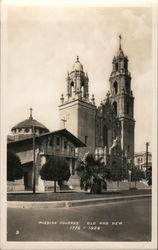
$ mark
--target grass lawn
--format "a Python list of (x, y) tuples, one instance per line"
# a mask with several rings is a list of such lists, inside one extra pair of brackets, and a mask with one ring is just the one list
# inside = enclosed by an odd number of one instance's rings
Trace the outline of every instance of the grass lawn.
[(97, 198), (112, 197), (119, 196), (132, 195), (147, 194), (151, 194), (151, 189), (147, 189), (145, 190), (130, 190), (112, 191), (108, 191), (104, 193), (100, 194), (90, 194), (85, 192), (61, 191), (56, 193), (50, 192), (33, 194), (31, 193), (11, 193), (7, 195), (7, 200), (10, 201), (58, 201), (75, 200), (92, 199)]

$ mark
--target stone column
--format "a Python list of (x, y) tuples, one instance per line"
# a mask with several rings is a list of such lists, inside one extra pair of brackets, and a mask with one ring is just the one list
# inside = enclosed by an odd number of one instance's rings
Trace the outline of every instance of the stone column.
[(38, 176), (38, 182), (37, 191), (42, 192), (46, 191), (45, 190), (45, 188), (44, 181), (40, 178), (42, 177)]
[(43, 154), (41, 154), (40, 157), (40, 165), (39, 163), (37, 167), (36, 165), (37, 175), (37, 191), (42, 192), (46, 191), (45, 190), (45, 187), (44, 182), (41, 178), (39, 172), (41, 168), (43, 165), (44, 164), (46, 163), (46, 156)]
[(70, 173), (72, 176), (72, 158), (69, 159), (69, 165)]

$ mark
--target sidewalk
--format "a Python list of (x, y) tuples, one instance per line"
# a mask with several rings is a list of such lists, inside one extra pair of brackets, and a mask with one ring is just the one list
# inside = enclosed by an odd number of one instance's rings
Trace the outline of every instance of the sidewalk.
[(99, 198), (76, 200), (58, 201), (39, 201), (35, 202), (21, 201), (8, 201), (7, 203), (7, 207), (10, 208), (32, 208), (30, 209), (37, 208), (46, 208), (69, 207), (84, 206), (93, 205), (106, 204), (112, 202), (116, 202), (126, 200), (128, 201), (129, 200), (146, 198), (150, 198), (151, 196), (151, 194), (140, 194), (142, 195), (138, 195), (120, 196)]

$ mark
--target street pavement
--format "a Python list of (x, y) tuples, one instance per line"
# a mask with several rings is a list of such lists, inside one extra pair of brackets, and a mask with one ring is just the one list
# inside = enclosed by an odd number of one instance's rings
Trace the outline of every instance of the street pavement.
[(117, 201), (101, 205), (76, 207), (39, 209), (8, 208), (7, 235), (7, 240), (10, 241), (151, 241), (151, 198), (144, 198), (144, 199)]

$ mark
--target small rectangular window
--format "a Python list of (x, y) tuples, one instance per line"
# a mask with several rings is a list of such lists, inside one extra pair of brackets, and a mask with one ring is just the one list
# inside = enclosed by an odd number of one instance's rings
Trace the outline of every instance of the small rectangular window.
[(60, 138), (58, 136), (56, 139), (56, 145), (59, 146), (60, 144)]
[(52, 148), (53, 144), (53, 137), (51, 137), (49, 142), (49, 146), (51, 146)]
[(67, 149), (67, 141), (64, 140), (64, 149)]

